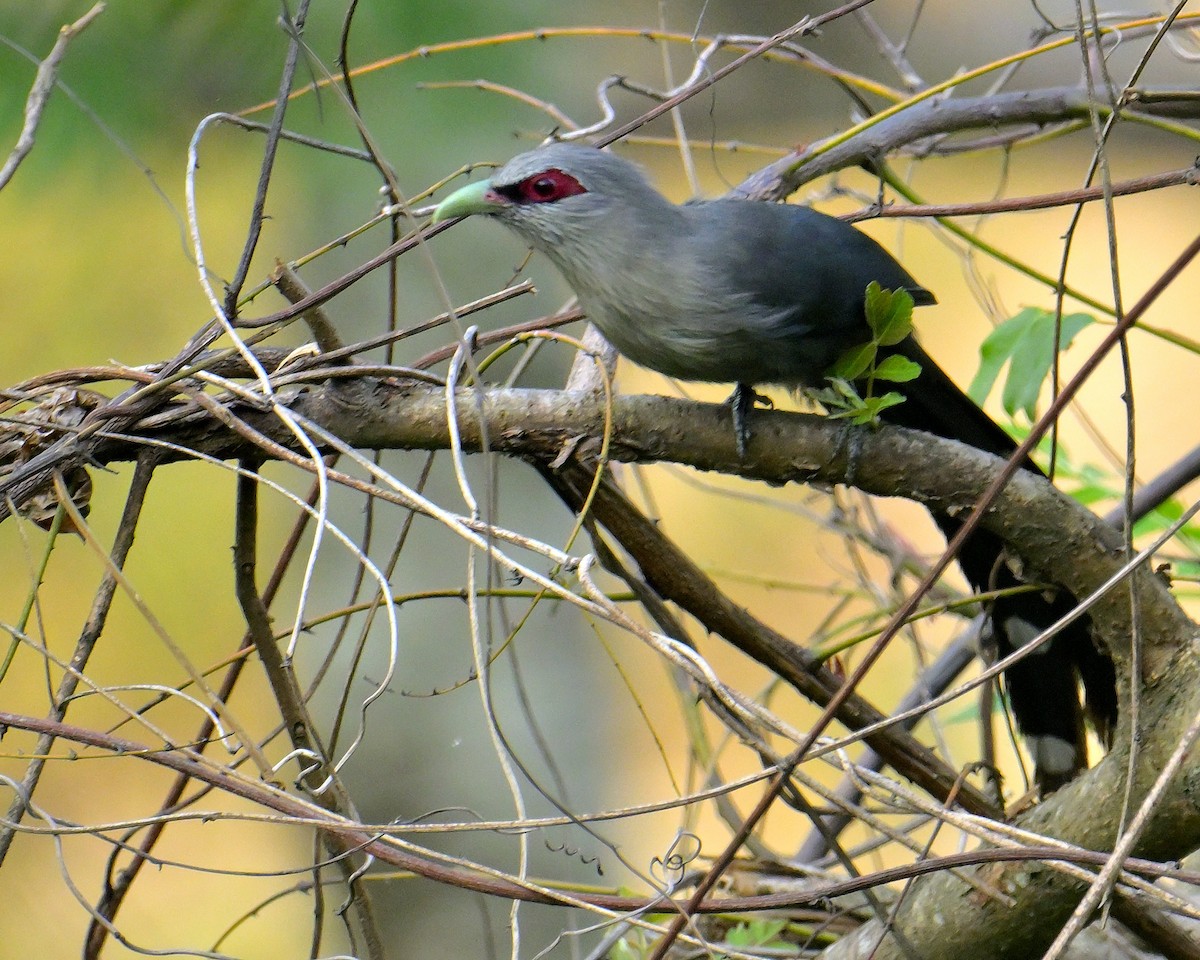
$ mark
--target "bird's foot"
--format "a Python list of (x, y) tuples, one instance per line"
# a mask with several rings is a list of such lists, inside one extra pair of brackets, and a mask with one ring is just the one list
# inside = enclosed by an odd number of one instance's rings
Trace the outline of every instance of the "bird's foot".
[(733, 393), (727, 401), (731, 408), (736, 449), (739, 459), (745, 459), (750, 435), (746, 417), (758, 402), (769, 408), (773, 406), (770, 398), (756, 392), (752, 385), (738, 383)]

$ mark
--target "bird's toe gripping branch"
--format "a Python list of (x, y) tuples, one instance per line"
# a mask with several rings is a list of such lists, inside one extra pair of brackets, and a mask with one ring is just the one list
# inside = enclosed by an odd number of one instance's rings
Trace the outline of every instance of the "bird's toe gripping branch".
[(759, 393), (750, 385), (738, 382), (733, 393), (727, 401), (731, 408), (736, 448), (739, 459), (745, 459), (750, 436), (747, 416), (757, 403), (769, 408), (773, 408), (773, 404), (769, 397)]

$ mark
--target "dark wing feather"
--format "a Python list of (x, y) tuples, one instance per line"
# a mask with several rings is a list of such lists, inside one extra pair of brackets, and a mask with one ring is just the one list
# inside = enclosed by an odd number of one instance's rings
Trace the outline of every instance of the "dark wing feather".
[[(918, 306), (935, 302), (933, 295), (914, 280), (879, 243), (849, 225), (805, 207), (714, 200), (696, 208), (702, 236), (719, 238), (723, 248), (710, 259), (729, 271), (726, 281), (736, 289), (751, 290), (763, 316), (787, 326), (785, 341), (797, 347), (787, 362), (793, 383), (819, 386), (828, 367), (847, 350), (870, 339), (863, 306), (866, 287), (873, 280), (886, 289), (907, 289)], [(1112, 663), (1092, 642), (1089, 620), (1081, 617), (1039, 652), (1006, 671), (1006, 682), (1015, 717), (1034, 750), (1039, 784), (1045, 792), (1056, 788), (1086, 766), (1086, 746), (1076, 676), (1084, 683), (1088, 712), (1102, 738), (1108, 739), (1116, 720), (1115, 676)], [(911, 337), (892, 350), (922, 365), (921, 377), (902, 388), (907, 400), (880, 415), (890, 423), (951, 438), (1006, 459), (1016, 448), (1015, 442), (942, 371)], [(1022, 593), (991, 604), (992, 637), (998, 655), (1003, 657), (1074, 608), (1076, 600), (1062, 589), (1041, 593)], [(1004, 561), (1004, 543), (986, 531), (978, 531), (963, 545), (958, 560), (969, 582), (979, 591), (1017, 586), (1019, 581)], [(933, 516), (948, 539), (957, 532), (960, 523), (946, 515)], [(780, 269), (780, 250), (789, 251), (791, 269)], [(1065, 769), (1061, 759), (1064, 750), (1075, 754)], [(1040, 473), (1032, 461), (1026, 460), (1021, 467)], [(1047, 738), (1063, 742), (1059, 750)]]
[[(703, 260), (725, 276), (716, 278), (731, 291), (751, 291), (759, 315), (746, 318), (749, 324), (770, 323), (774, 328), (772, 341), (794, 343), (797, 348), (790, 357), (777, 362), (788, 367), (789, 383), (795, 386), (820, 386), (828, 367), (847, 350), (870, 339), (862, 307), (866, 288), (873, 279), (886, 289), (907, 289), (919, 306), (936, 302), (932, 294), (921, 286), (873, 239), (839, 220), (806, 207), (732, 200), (717, 200), (688, 205)], [(785, 250), (791, 262), (779, 255)]]

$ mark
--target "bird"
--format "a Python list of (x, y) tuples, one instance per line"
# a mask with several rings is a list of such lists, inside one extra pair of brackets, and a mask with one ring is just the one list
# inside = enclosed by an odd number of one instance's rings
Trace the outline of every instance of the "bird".
[[(434, 209), (433, 223), (480, 214), (498, 221), (554, 263), (576, 295), (587, 317), (622, 355), (640, 365), (684, 381), (734, 384), (734, 421), (739, 433), (756, 385), (778, 385), (797, 390), (819, 389), (839, 356), (871, 339), (864, 304), (868, 284), (908, 292), (917, 307), (937, 302), (878, 242), (849, 224), (804, 205), (729, 198), (672, 203), (658, 191), (638, 166), (612, 152), (577, 143), (552, 142), (513, 157), (488, 178), (457, 189)], [(1004, 685), (1015, 720), (1033, 760), (1035, 783), (1043, 796), (1059, 788), (1087, 767), (1086, 718), (1106, 746), (1111, 746), (1118, 707), (1113, 663), (1094, 641), (1085, 615), (1005, 672)], [(905, 401), (878, 412), (882, 421), (959, 441), (1007, 460), (1016, 448), (1014, 440), (956, 385), (911, 336), (885, 349), (919, 364), (920, 376), (905, 385)], [(1077, 604), (1063, 587), (996, 598), (987, 608), (985, 647), (1000, 658), (1024, 646)], [(979, 592), (1018, 586), (1001, 540), (987, 530), (976, 530), (956, 557), (968, 582)], [(960, 528), (957, 519), (937, 512), (932, 517), (948, 539)], [(1028, 459), (1021, 468), (1041, 473)]]

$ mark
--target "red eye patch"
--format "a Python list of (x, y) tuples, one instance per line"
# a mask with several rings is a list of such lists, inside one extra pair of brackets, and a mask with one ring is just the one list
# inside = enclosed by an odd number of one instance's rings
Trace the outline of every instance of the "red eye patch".
[(508, 197), (518, 203), (541, 203), (554, 202), (570, 196), (586, 193), (586, 189), (572, 176), (558, 169), (549, 169), (533, 175), (502, 191)]

